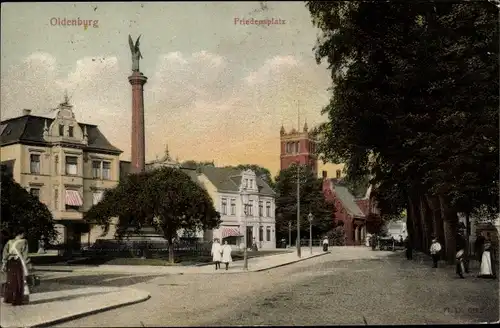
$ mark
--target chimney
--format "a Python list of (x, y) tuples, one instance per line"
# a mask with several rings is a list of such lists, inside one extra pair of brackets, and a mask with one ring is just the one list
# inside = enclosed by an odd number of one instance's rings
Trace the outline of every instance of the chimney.
[(323, 179), (326, 179), (327, 177), (327, 171), (322, 171), (322, 175)]
[(29, 109), (23, 109), (23, 115), (31, 115), (31, 110)]

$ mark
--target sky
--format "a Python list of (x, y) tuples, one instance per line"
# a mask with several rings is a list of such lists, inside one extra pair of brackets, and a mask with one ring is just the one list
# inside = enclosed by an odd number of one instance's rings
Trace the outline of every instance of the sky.
[[(319, 31), (312, 24), (309, 13), (303, 2), (243, 2), (138, 3), (1, 3), (1, 120), (19, 116), (24, 108), (31, 109), (33, 115), (52, 117), (56, 114), (52, 109), (62, 102), (66, 89), (78, 121), (97, 125), (112, 144), (123, 150), (121, 160), (130, 160), (131, 88), (127, 78), (131, 73), (131, 56), (128, 40), (129, 33), (135, 39), (141, 34), (140, 47), (143, 58), (140, 62), (140, 71), (149, 78), (144, 90), (147, 161), (163, 156), (167, 143), (171, 155), (180, 160), (214, 160), (216, 165), (257, 164), (268, 168), (274, 176), (279, 170), (280, 134), (281, 124), (288, 131), (307, 121), (309, 127), (326, 120), (320, 110), (329, 102), (331, 81), (327, 65), (316, 63), (313, 49)], [(251, 19), (269, 19), (282, 24), (256, 25), (243, 25), (239, 22)], [(338, 166), (320, 163), (319, 171), (326, 170), (333, 177)], [(57, 24), (65, 19), (83, 21), (80, 26), (64, 26)]]

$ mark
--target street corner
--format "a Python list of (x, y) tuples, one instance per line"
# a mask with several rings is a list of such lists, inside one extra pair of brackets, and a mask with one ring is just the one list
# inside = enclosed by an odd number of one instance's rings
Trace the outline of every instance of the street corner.
[(30, 294), (30, 303), (23, 306), (13, 306), (2, 303), (1, 308), (2, 315), (0, 321), (1, 327), (46, 327), (71, 320), (113, 309), (145, 301), (150, 298), (150, 294), (146, 291), (130, 288), (122, 288), (110, 287), (106, 288), (98, 287), (87, 288)]

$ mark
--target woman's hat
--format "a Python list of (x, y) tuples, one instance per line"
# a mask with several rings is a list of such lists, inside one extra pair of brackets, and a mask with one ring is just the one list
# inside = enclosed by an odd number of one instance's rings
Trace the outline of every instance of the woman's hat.
[(463, 250), (459, 250), (456, 254), (456, 257), (457, 259), (463, 256), (464, 252)]

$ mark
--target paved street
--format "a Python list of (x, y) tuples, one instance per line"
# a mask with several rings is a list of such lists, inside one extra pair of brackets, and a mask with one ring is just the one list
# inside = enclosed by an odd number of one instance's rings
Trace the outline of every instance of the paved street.
[(330, 254), (268, 271), (243, 274), (137, 276), (108, 274), (74, 274), (52, 273), (51, 283), (72, 286), (103, 284), (111, 286), (129, 286), (148, 291), (152, 297), (148, 301), (64, 323), (57, 327), (140, 326), (241, 325), (318, 325), (341, 324), (378, 324), (467, 323), (499, 320), (498, 282), (470, 277), (464, 280), (456, 279), (452, 268), (431, 269), (427, 263), (409, 262), (402, 259), (402, 253), (377, 260), (362, 258), (371, 256), (371, 251), (365, 248), (356, 251), (359, 260), (338, 260), (335, 250)]

